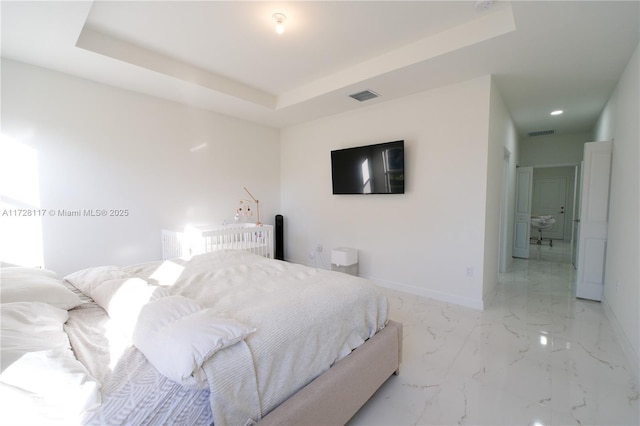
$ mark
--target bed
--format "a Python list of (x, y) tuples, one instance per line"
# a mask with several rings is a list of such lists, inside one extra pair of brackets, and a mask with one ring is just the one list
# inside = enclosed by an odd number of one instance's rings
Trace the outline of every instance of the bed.
[(401, 358), (402, 325), (387, 318), (387, 300), (376, 287), (364, 279), (270, 259), (245, 251), (223, 249), (184, 259), (174, 259), (124, 267), (102, 266), (75, 272), (62, 280), (51, 271), (22, 268), (2, 268), (2, 372), (0, 376), (0, 424), (217, 424), (265, 425), (344, 424), (399, 367)]

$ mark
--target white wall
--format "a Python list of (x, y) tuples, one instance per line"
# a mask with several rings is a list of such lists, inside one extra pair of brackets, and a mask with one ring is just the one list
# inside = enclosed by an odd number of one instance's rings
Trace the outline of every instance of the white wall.
[(519, 148), (520, 152), (518, 164), (521, 166), (547, 166), (556, 165), (561, 166), (578, 164), (583, 160), (584, 143), (592, 141), (592, 134), (588, 133), (583, 133), (552, 135), (521, 138)]
[[(330, 248), (345, 246), (359, 249), (360, 274), (382, 285), (482, 309), (484, 263), (487, 172), (490, 76), (477, 79), (346, 113), (283, 129), (281, 138), (282, 186), (282, 211), (285, 217), (285, 256), (287, 260), (330, 268)], [(330, 150), (399, 139), (405, 139), (406, 194), (401, 195), (331, 195)], [(308, 255), (320, 243), (324, 248), (321, 258), (310, 259)], [(473, 268), (473, 276), (467, 276), (467, 268)], [(502, 167), (500, 152), (499, 173)]]
[[(507, 110), (503, 100), (493, 80), (491, 84), (489, 121), (487, 183), (487, 198), (485, 218), (485, 246), (483, 299), (486, 304), (495, 292), (495, 287), (498, 280), (498, 268), (500, 261), (500, 246), (505, 253), (505, 270), (511, 262), (514, 222), (516, 168), (518, 139), (516, 129)], [(510, 155), (505, 160), (505, 148)], [(503, 212), (503, 204), (506, 208)]]
[[(242, 186), (247, 186), (260, 201), (263, 222), (271, 224), (280, 204), (280, 164), (279, 131), (217, 114), (126, 91), (8, 60), (2, 60), (2, 133), (4, 142), (33, 149), (36, 154), (39, 192), (38, 207), (45, 209), (129, 209), (128, 217), (62, 217), (45, 215), (42, 222), (44, 265), (62, 274), (88, 266), (106, 264), (126, 264), (157, 259), (161, 256), (160, 229), (183, 229), (186, 224), (220, 224), (225, 220), (232, 220), (240, 199), (247, 198)], [(3, 241), (10, 253), (3, 253), (4, 261), (10, 261), (12, 242)]]
[(594, 140), (614, 140), (612, 164), (608, 235), (606, 259), (604, 302), (606, 310), (634, 364), (636, 376), (640, 365), (640, 316), (638, 307), (640, 303), (640, 174), (640, 129), (638, 117), (640, 116), (640, 45), (636, 50), (618, 84), (602, 113), (594, 131)]

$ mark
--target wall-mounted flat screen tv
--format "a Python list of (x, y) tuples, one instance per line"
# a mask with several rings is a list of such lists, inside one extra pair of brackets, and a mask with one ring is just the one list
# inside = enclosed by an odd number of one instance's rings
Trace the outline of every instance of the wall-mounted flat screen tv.
[(333, 194), (403, 194), (405, 190), (404, 167), (404, 140), (343, 149), (331, 151), (331, 161)]

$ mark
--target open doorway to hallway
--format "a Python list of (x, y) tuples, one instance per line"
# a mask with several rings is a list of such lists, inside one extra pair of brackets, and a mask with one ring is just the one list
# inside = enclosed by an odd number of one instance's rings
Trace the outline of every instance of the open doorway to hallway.
[[(517, 173), (518, 181), (516, 188), (516, 203), (513, 251), (513, 258), (534, 259), (543, 260), (547, 258), (558, 260), (564, 263), (574, 263), (577, 235), (579, 216), (580, 176), (577, 165), (564, 165), (545, 167), (524, 167), (520, 169), (522, 173)], [(503, 268), (499, 272), (506, 272)]]

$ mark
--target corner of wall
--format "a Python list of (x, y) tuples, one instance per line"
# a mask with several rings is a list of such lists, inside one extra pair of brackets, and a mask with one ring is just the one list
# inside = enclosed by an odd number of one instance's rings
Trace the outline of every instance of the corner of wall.
[[(488, 122), (487, 188), (485, 214), (485, 236), (484, 269), (482, 297), (483, 303), (487, 305), (495, 293), (499, 273), (501, 269), (506, 270), (506, 265), (510, 260), (513, 225), (513, 202), (515, 195), (515, 167), (517, 156), (517, 131), (492, 75), (490, 85), (490, 100)], [(505, 149), (510, 153), (505, 157)]]

